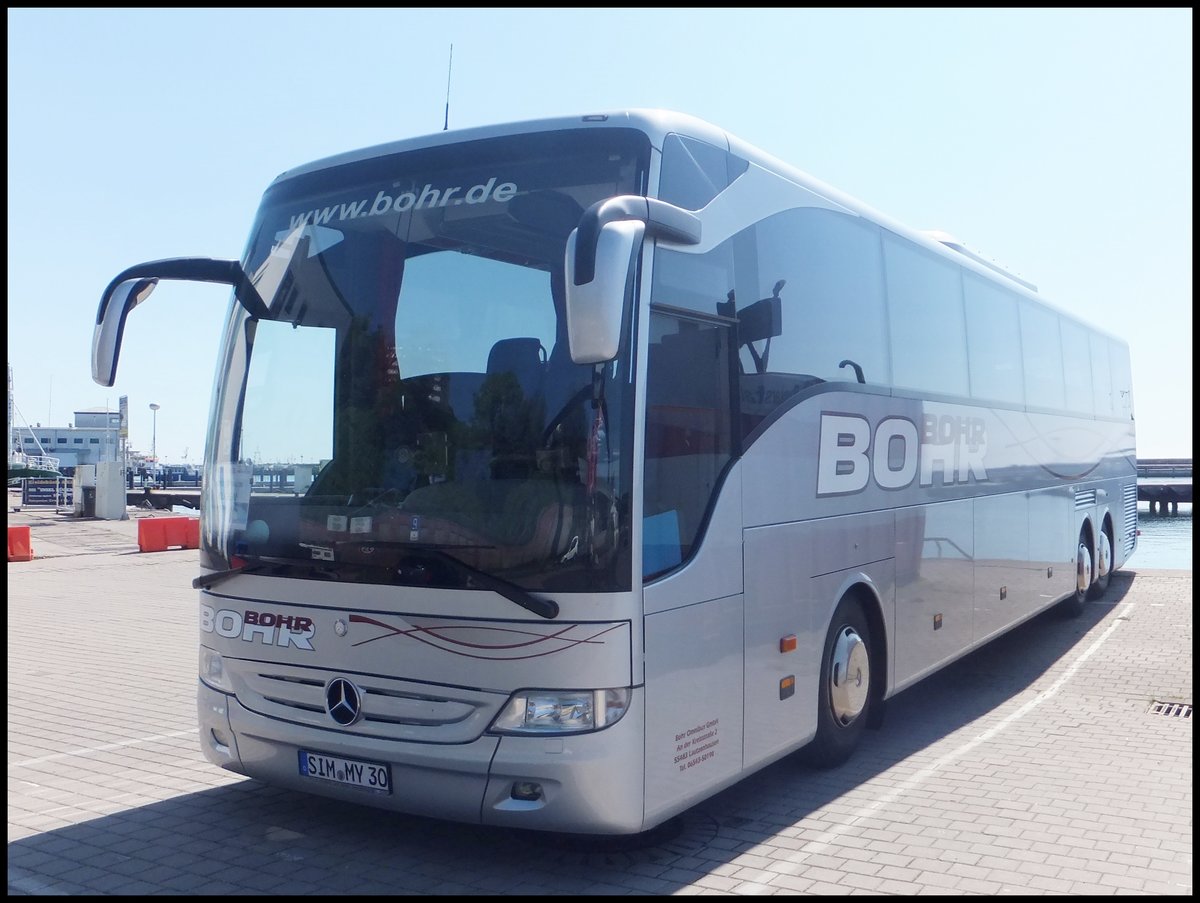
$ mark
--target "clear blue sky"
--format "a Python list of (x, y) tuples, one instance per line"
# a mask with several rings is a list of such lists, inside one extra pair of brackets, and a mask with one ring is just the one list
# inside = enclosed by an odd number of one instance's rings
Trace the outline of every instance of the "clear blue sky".
[(665, 10), (661, 9), (163, 10), (8, 9), (8, 349), (19, 412), (30, 423), (66, 425), (76, 409), (110, 406), (129, 395), (132, 447), (150, 451), (153, 402), (159, 404), (156, 447), (163, 460), (199, 462), (227, 288), (166, 283), (130, 318), (116, 386), (106, 390), (90, 380), (89, 351), (99, 293), (116, 273), (133, 263), (174, 256), (240, 257), (262, 190), (284, 169), (334, 153), (442, 130), (451, 44), (450, 128), (635, 107), (672, 108), (712, 122), (913, 227), (944, 229), (1038, 285), (1042, 296), (1130, 340), (1140, 457), (1192, 456), (1193, 10)]

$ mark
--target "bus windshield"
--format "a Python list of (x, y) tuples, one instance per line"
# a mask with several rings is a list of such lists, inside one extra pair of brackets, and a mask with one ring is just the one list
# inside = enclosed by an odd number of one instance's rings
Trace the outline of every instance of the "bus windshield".
[(242, 263), (270, 312), (258, 319), (231, 303), (207, 452), (215, 482), (206, 491), (202, 559), (211, 568), (254, 567), (297, 578), (440, 587), (487, 586), (497, 578), (527, 591), (608, 591), (630, 588), (631, 372), (628, 334), (615, 361), (597, 366), (574, 364), (567, 346), (562, 282), (565, 241), (588, 205), (614, 195), (644, 192), (649, 143), (639, 132), (609, 129), (509, 137), (346, 162), (279, 179), (264, 198)]

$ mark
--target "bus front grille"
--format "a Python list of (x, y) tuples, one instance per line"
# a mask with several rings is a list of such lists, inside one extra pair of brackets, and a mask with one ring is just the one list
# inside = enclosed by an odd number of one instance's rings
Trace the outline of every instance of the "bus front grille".
[[(473, 689), (434, 685), (385, 677), (226, 659), (227, 671), (233, 682), (236, 698), (245, 708), (265, 716), (325, 729), (335, 729), (375, 738), (439, 743), (459, 743), (472, 741), (484, 731), (506, 699), (504, 695)], [(361, 700), (361, 714), (354, 723), (344, 726), (334, 721), (327, 708), (326, 688), (331, 680), (339, 677), (348, 680), (358, 689)]]

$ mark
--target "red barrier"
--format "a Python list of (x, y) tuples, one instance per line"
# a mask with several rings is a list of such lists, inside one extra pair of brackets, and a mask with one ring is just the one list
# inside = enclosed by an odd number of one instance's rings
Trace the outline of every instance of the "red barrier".
[(138, 543), (140, 552), (163, 551), (171, 547), (179, 547), (185, 549), (197, 549), (199, 545), (199, 518), (181, 517), (150, 517), (141, 519), (138, 524)]
[(30, 538), (30, 526), (8, 526), (8, 561), (29, 561), (34, 557)]

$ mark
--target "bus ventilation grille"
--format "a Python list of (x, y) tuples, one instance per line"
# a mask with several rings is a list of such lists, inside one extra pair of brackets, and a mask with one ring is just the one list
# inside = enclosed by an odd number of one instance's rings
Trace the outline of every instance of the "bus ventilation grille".
[(1135, 483), (1123, 487), (1123, 498), (1125, 529), (1124, 543), (1126, 555), (1130, 554), (1134, 549), (1136, 542), (1138, 514), (1137, 501), (1137, 487)]
[(1185, 703), (1154, 701), (1149, 708), (1149, 713), (1151, 714), (1175, 718), (1191, 719), (1193, 705)]

